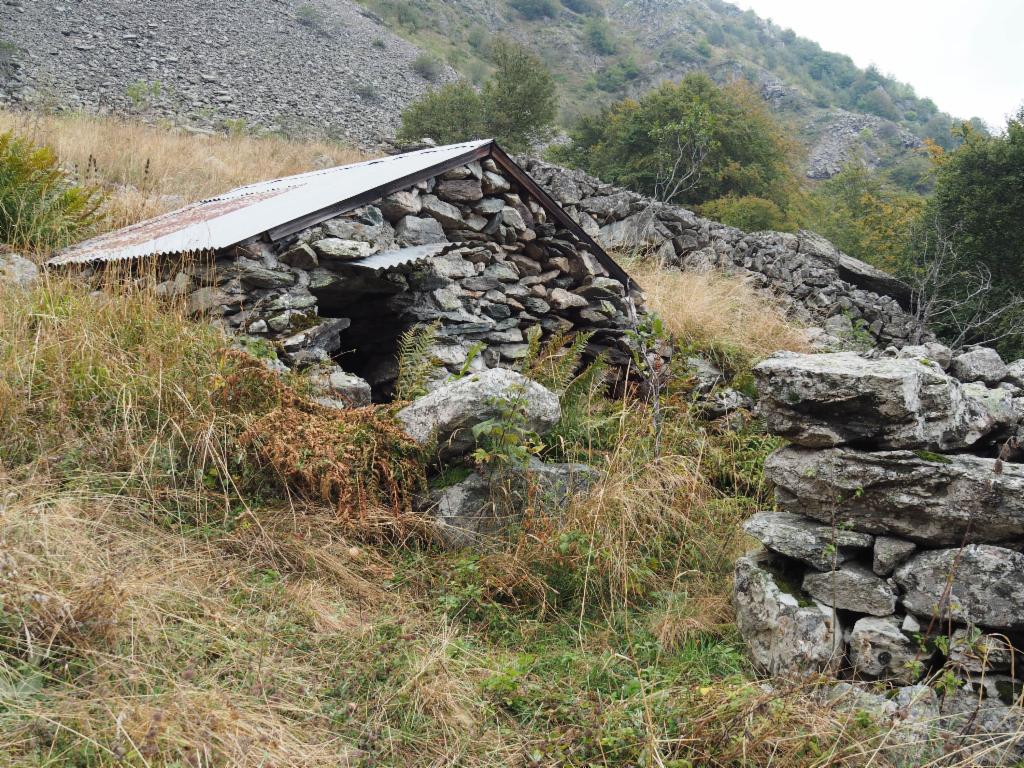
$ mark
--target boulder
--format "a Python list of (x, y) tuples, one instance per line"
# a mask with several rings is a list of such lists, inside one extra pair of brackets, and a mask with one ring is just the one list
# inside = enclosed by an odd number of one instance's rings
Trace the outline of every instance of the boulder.
[(752, 410), (756, 404), (751, 398), (732, 388), (723, 388), (704, 398), (700, 404), (700, 411), (705, 418), (713, 419), (727, 416), (741, 410)]
[(874, 545), (872, 569), (878, 576), (890, 576), (897, 566), (906, 561), (917, 549), (917, 545), (912, 542), (889, 536), (876, 536)]
[(945, 374), (938, 365), (927, 365), (916, 359), (868, 359), (853, 352), (817, 354), (778, 353), (753, 368), (761, 398), (759, 408), (770, 431), (803, 446), (820, 448), (846, 444), (869, 445), (880, 448), (923, 448), (931, 450), (955, 450), (969, 447), (1001, 427), (987, 406), (965, 391), (963, 385)]
[(217, 288), (211, 287), (204, 287), (195, 291), (188, 296), (186, 300), (186, 310), (189, 315), (203, 315), (221, 307), (229, 301), (229, 297), (223, 292)]
[(905, 346), (898, 351), (897, 357), (903, 359), (917, 359), (924, 363), (935, 362), (944, 370), (948, 370), (952, 362), (953, 352), (949, 347), (937, 342), (928, 342), (924, 344)]
[(0, 283), (8, 283), (23, 287), (29, 287), (38, 280), (39, 272), (38, 268), (34, 263), (14, 252), (0, 252)]
[(321, 401), (331, 401), (321, 403), (332, 407), (354, 408), (370, 405), (372, 394), (370, 384), (360, 377), (345, 371), (338, 366), (328, 370), (320, 372), (313, 377), (314, 386), (321, 392)]
[(469, 179), (443, 180), (435, 188), (434, 193), (443, 200), (456, 203), (471, 203), (483, 199), (483, 193), (480, 179), (470, 178)]
[(432, 195), (424, 195), (422, 199), (421, 213), (439, 221), (444, 229), (457, 229), (465, 226), (465, 222), (459, 208)]
[(296, 367), (302, 367), (317, 363), (329, 362), (331, 354), (338, 351), (341, 346), (340, 334), (352, 324), (349, 318), (332, 318), (324, 320), (317, 325), (290, 336), (281, 343), (286, 360)]
[(376, 246), (375, 250), (385, 250), (391, 247), (394, 241), (394, 229), (384, 218), (379, 209), (371, 206), (360, 210), (356, 218), (340, 217), (326, 221), (322, 225), (327, 237), (345, 240), (352, 240), (364, 242)]
[(447, 238), (440, 222), (432, 218), (408, 215), (401, 219), (396, 227), (396, 243), (402, 246), (414, 246), (448, 242)]
[(794, 595), (780, 589), (775, 577), (768, 567), (772, 561), (769, 555), (749, 555), (738, 559), (735, 570), (733, 598), (738, 628), (748, 647), (752, 661), (762, 671), (772, 675), (799, 677), (825, 672), (834, 673), (839, 669), (843, 656), (842, 629), (833, 610), (819, 603), (804, 604)]
[(829, 571), (838, 563), (843, 563), (872, 546), (874, 538), (870, 535), (838, 529), (809, 520), (802, 516), (784, 512), (762, 512), (755, 515), (743, 524), (743, 529), (771, 550), (806, 563), (820, 571)]
[(281, 261), (286, 264), (300, 269), (311, 270), (315, 268), (319, 265), (317, 254), (307, 243), (300, 242), (288, 250), (281, 257)]
[(245, 286), (256, 288), (279, 288), (290, 287), (296, 283), (297, 277), (293, 272), (286, 270), (269, 268), (261, 261), (239, 257), (235, 260), (232, 270)]
[(561, 415), (558, 396), (537, 383), (511, 370), (496, 368), (455, 381), (439, 388), (402, 409), (396, 415), (406, 432), (423, 447), (437, 445), (441, 459), (461, 455), (472, 449), (476, 443), (472, 427), (485, 421), (501, 418), (507, 407), (506, 402), (514, 401), (522, 408), (523, 428), (542, 434), (551, 429), (558, 421)]
[[(930, 617), (936, 615), (940, 618), (972, 623), (985, 628), (1010, 631), (1024, 630), (1024, 554), (1006, 548), (981, 544), (972, 544), (959, 549), (934, 550), (919, 553), (898, 568), (892, 576), (904, 593), (902, 602), (908, 610), (920, 616)], [(947, 596), (947, 585), (952, 575), (952, 584)]]
[(687, 371), (695, 380), (694, 392), (699, 395), (707, 394), (725, 381), (725, 375), (720, 368), (700, 357), (691, 356), (686, 359)]
[(970, 762), (962, 760), (961, 764), (998, 767), (1019, 766), (1024, 760), (1024, 706), (1006, 706), (996, 698), (983, 698), (968, 684), (963, 687), (946, 695), (941, 703), (939, 724), (947, 731), (955, 735), (962, 751), (970, 757)]
[(901, 631), (901, 619), (895, 616), (885, 617), (869, 617), (860, 618), (854, 625), (850, 635), (850, 661), (854, 670), (861, 675), (905, 685), (915, 684), (926, 670), (916, 642)]
[(527, 506), (541, 512), (557, 515), (575, 495), (584, 493), (602, 476), (600, 472), (585, 464), (546, 464), (532, 457), (526, 468), (509, 467), (489, 472), (474, 472), (461, 481), (440, 489), (433, 490), (421, 510), (437, 521), (440, 538), (450, 546), (465, 546), (479, 543), (489, 537), (499, 535), (509, 526), (520, 521)]
[(803, 589), (820, 602), (838, 609), (876, 616), (889, 616), (895, 611), (897, 595), (895, 589), (885, 580), (875, 575), (870, 569), (855, 563), (846, 563), (835, 570), (823, 573), (815, 572), (806, 574), (803, 581)]
[(1007, 367), (1007, 373), (1005, 377), (1006, 381), (1024, 390), (1024, 358), (1009, 364)]
[(364, 241), (330, 237), (318, 240), (313, 243), (312, 247), (319, 257), (326, 260), (343, 261), (352, 261), (366, 258), (374, 253), (375, 247)]
[(949, 659), (960, 669), (971, 673), (1010, 672), (1014, 666), (1014, 650), (1005, 636), (997, 634), (985, 634), (978, 631), (959, 628), (954, 631), (949, 642)]
[(573, 308), (578, 308), (587, 307), (588, 303), (587, 299), (577, 294), (568, 291), (562, 288), (554, 288), (550, 291), (549, 298), (550, 303), (556, 308), (560, 310), (565, 310)]
[(417, 216), (421, 211), (422, 203), (418, 194), (414, 191), (400, 191), (387, 196), (380, 202), (380, 208), (385, 218), (392, 223), (396, 223), (406, 216)]
[(1022, 539), (1024, 530), (1024, 465), (1005, 463), (998, 472), (997, 460), (962, 454), (948, 455), (906, 451), (865, 452), (847, 448), (834, 448), (817, 451), (788, 446), (767, 458), (764, 474), (776, 486), (776, 501), (779, 509), (829, 523), (836, 520), (840, 525), (871, 534), (897, 536), (923, 545), (946, 546), (960, 544), (969, 532), (972, 541), (988, 543)]
[(952, 358), (951, 373), (963, 382), (981, 382), (994, 385), (1000, 382), (1009, 373), (1006, 365), (997, 351), (993, 349), (984, 347), (978, 347), (961, 353)]

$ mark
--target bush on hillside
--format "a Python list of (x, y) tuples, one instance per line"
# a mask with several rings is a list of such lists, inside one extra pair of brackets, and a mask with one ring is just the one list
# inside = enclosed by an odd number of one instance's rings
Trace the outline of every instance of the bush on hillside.
[(588, 46), (596, 53), (603, 55), (612, 55), (617, 51), (618, 47), (615, 37), (610, 26), (605, 20), (598, 18), (591, 18), (584, 27), (584, 33)]
[(426, 80), (432, 82), (437, 81), (441, 76), (444, 66), (442, 61), (432, 54), (424, 52), (419, 55), (412, 63), (412, 67), (415, 72)]
[(397, 137), (404, 141), (414, 141), (427, 136), (444, 144), (493, 136), (510, 151), (522, 151), (548, 135), (557, 113), (557, 98), (553, 79), (549, 71), (538, 57), (523, 46), (499, 38), (490, 44), (490, 58), (496, 68), (479, 93), (466, 81), (448, 85), (427, 94), (409, 105), (402, 115), (402, 126)]
[[(554, 152), (557, 161), (587, 170), (605, 180), (678, 203), (699, 204), (729, 195), (761, 197), (786, 210), (798, 184), (793, 167), (794, 147), (751, 86), (737, 82), (721, 88), (705, 75), (693, 73), (677, 83), (666, 83), (637, 99), (626, 99), (581, 120), (570, 133), (571, 144)], [(673, 172), (681, 158), (681, 173), (694, 172), (689, 183), (674, 191)], [(703, 147), (703, 156), (693, 163), (694, 148)]]
[(558, 13), (559, 9), (559, 3), (555, 0), (509, 0), (509, 5), (522, 16), (526, 19), (533, 20), (555, 17)]
[(408, 106), (402, 115), (402, 125), (398, 137), (401, 141), (415, 141), (427, 136), (444, 145), (484, 137), (483, 106), (478, 92), (467, 81), (459, 81), (429, 92)]
[(0, 242), (19, 248), (47, 250), (66, 245), (96, 224), (101, 197), (97, 190), (77, 185), (61, 167), (55, 153), (47, 147), (41, 147), (10, 132), (0, 133)]
[(775, 202), (759, 197), (730, 195), (704, 204), (700, 208), (703, 216), (749, 232), (766, 230), (785, 231), (793, 228), (793, 223), (787, 215)]

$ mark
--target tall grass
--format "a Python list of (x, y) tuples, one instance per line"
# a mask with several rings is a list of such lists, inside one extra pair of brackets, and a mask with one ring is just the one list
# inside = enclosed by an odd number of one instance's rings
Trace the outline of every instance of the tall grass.
[(0, 133), (10, 131), (52, 149), (64, 165), (83, 183), (99, 185), (107, 194), (104, 225), (112, 230), (180, 207), (188, 203), (216, 195), (238, 186), (315, 169), (341, 165), (367, 159), (364, 153), (333, 143), (321, 141), (295, 141), (277, 136), (201, 135), (116, 118), (88, 116), (83, 114), (41, 115), (0, 110)]
[(809, 351), (810, 347), (806, 334), (774, 303), (740, 280), (717, 272), (686, 272), (661, 267), (654, 259), (630, 261), (628, 269), (645, 291), (649, 306), (663, 318), (668, 330), (683, 343), (721, 358), (725, 362), (731, 360), (739, 367), (745, 367), (779, 350)]

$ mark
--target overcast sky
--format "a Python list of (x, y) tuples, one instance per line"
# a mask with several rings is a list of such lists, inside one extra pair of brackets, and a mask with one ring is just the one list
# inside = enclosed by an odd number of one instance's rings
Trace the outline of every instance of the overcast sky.
[(1006, 117), (1024, 103), (1024, 0), (730, 0), (742, 8), (751, 10), (820, 44), (825, 50), (846, 53), (862, 68), (874, 63), (880, 70), (914, 86), (918, 96), (931, 98), (941, 109), (961, 118), (978, 116), (995, 129), (1005, 128)]

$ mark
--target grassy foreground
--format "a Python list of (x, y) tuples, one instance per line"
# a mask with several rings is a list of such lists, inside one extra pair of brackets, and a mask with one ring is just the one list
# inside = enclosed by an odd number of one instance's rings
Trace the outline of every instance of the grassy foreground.
[[(765, 501), (760, 464), (776, 444), (755, 426), (702, 423), (690, 407), (686, 369), (674, 371), (664, 402), (660, 450), (656, 451), (651, 407), (639, 400), (609, 400), (595, 373), (562, 383), (564, 422), (545, 442), (547, 457), (588, 461), (607, 473), (593, 492), (556, 516), (529, 509), (523, 527), (482, 553), (442, 551), (407, 511), (404, 494), (423, 470), (381, 406), (338, 416), (308, 402), (301, 376), (278, 382), (214, 331), (135, 286), (92, 292), (68, 278), (52, 278), (32, 289), (0, 286), (0, 761), (11, 768), (386, 766), (848, 766), (897, 764), (887, 733), (863, 716), (822, 703), (812, 682), (758, 681), (749, 669), (727, 605), (733, 557), (745, 547), (737, 524)], [(108, 227), (156, 212), (175, 194), (177, 204), (251, 180), (308, 169), (322, 152), (341, 163), (344, 149), (247, 138), (193, 138), (152, 128), (75, 116), (32, 119), (32, 130), (82, 167), (95, 155), (95, 182), (111, 193)], [(681, 346), (713, 354), (740, 387), (748, 386), (750, 363), (777, 348), (803, 348), (803, 335), (751, 291), (723, 278), (674, 274), (638, 264), (639, 278)], [(313, 458), (330, 482), (316, 486), (303, 462)], [(530, 373), (544, 379), (558, 362), (540, 358)], [(0, 114), (0, 127), (28, 118)]]
[[(852, 765), (864, 753), (863, 726), (809, 700), (806, 688), (754, 683), (728, 615), (727, 592), (731, 560), (740, 545), (736, 524), (758, 503), (758, 464), (772, 444), (754, 431), (718, 432), (693, 420), (682, 394), (670, 396), (662, 455), (652, 455), (649, 414), (641, 403), (607, 401), (593, 386), (565, 396), (570, 424), (588, 424), (585, 443), (567, 429), (551, 441), (550, 451), (589, 459), (609, 473), (595, 493), (557, 518), (538, 517), (486, 554), (440, 551), (408, 524), (378, 525), (392, 510), (362, 515), (297, 489), (243, 439), (263, 419), (288, 407), (218, 335), (143, 293), (91, 293), (67, 281), (56, 280), (33, 290), (0, 289), (0, 542), (0, 750), (13, 766), (662, 765)], [(334, 435), (349, 435), (341, 418)]]

